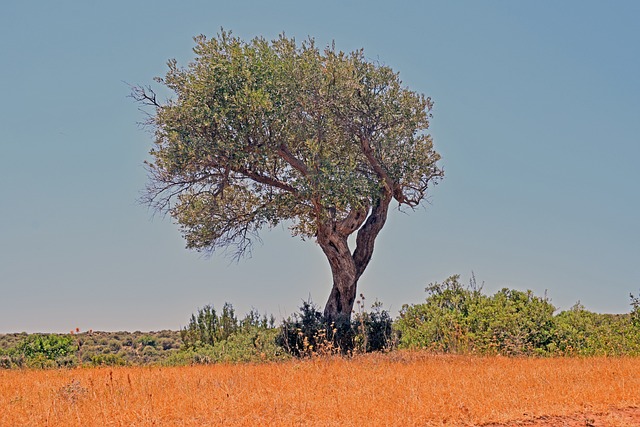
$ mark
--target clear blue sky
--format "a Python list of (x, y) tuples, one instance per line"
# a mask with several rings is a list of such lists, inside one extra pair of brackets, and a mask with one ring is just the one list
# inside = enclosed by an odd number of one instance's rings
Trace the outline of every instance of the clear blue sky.
[(629, 312), (629, 293), (640, 289), (640, 166), (640, 25), (640, 2), (562, 1), (404, 1), (249, 2), (245, 1), (9, 1), (2, 5), (0, 25), (0, 332), (33, 331), (176, 329), (186, 324), (191, 313), (208, 302), (218, 307), (229, 300), (241, 315), (253, 307), (280, 317), (291, 314), (308, 297), (323, 305), (330, 289), (329, 267), (317, 245), (290, 237), (286, 228), (268, 231), (250, 258), (235, 265), (221, 255), (208, 259), (185, 249), (178, 230), (169, 218), (156, 218), (136, 201), (147, 180), (142, 164), (151, 145), (151, 135), (136, 124), (145, 118), (128, 96), (128, 84), (147, 84), (166, 72), (166, 60), (175, 58), (184, 65), (192, 56), (193, 35), (214, 35), (223, 27), (246, 39), (259, 35), (274, 39), (281, 32), (302, 39), (312, 35), (323, 46), (335, 39), (337, 48), (348, 51), (363, 47), (367, 56), (394, 67), (408, 87), (433, 97), (435, 104), (432, 132), (447, 177), (431, 194), (429, 206), (407, 215), (395, 211), (379, 238), (373, 260), (359, 284), (369, 303), (379, 298), (394, 316), (404, 303), (421, 303), (426, 284), (459, 272), (466, 283), (473, 271), (488, 293), (507, 287), (548, 295), (556, 306), (565, 310), (579, 300), (590, 310), (601, 312)]

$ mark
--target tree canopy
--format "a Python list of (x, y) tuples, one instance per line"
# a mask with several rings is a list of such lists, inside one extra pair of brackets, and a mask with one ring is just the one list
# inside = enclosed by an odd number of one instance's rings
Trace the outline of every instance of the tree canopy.
[[(390, 202), (394, 199), (402, 206), (416, 207), (426, 198), (428, 186), (444, 175), (436, 163), (440, 158), (427, 131), (433, 105), (431, 99), (402, 86), (399, 75), (389, 67), (367, 60), (362, 50), (346, 53), (336, 50), (334, 45), (320, 50), (312, 38), (300, 43), (283, 35), (272, 42), (260, 37), (246, 42), (223, 30), (216, 38), (195, 37), (195, 59), (185, 67), (180, 67), (175, 60), (169, 60), (167, 76), (155, 79), (176, 95), (162, 104), (150, 87), (135, 87), (132, 94), (135, 99), (155, 108), (149, 119), (155, 130), (155, 142), (148, 165), (150, 176), (145, 201), (156, 209), (169, 213), (180, 226), (188, 248), (209, 252), (219, 248), (231, 249), (238, 257), (248, 250), (261, 229), (286, 221), (294, 235), (316, 239), (327, 256), (336, 282), (336, 274), (346, 269), (354, 292), (356, 283), (371, 258), (375, 238), (384, 224)], [(356, 232), (356, 248), (350, 251), (346, 238)], [(352, 309), (352, 305), (333, 310), (334, 316)]]

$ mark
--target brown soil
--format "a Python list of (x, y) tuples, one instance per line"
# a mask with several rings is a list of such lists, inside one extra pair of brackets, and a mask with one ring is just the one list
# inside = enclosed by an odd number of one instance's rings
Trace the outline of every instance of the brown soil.
[(569, 416), (545, 416), (527, 420), (513, 421), (505, 423), (497, 423), (485, 424), (481, 427), (640, 427), (640, 408), (633, 407), (631, 408), (613, 408), (605, 413), (595, 413), (587, 412), (579, 413)]

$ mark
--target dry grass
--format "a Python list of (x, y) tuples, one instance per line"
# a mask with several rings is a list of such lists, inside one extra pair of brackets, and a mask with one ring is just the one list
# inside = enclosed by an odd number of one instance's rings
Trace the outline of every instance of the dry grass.
[(606, 412), (614, 408), (636, 407), (640, 405), (640, 358), (582, 358), (520, 359), (493, 357), (440, 356), (411, 352), (396, 352), (386, 355), (369, 355), (352, 359), (328, 358), (274, 364), (201, 366), (168, 368), (105, 368), (39, 371), (0, 371), (0, 426), (130, 426), (329, 425), (459, 426), (587, 412)]

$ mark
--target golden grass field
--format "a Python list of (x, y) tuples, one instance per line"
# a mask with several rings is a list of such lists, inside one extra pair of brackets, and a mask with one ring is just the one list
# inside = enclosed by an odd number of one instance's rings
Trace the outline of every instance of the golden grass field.
[[(300, 360), (278, 363), (171, 367), (81, 368), (65, 370), (0, 370), (0, 426), (260, 426), (264, 425), (375, 426), (576, 425), (640, 425), (640, 358), (514, 358), (435, 355), (421, 352), (394, 352), (346, 358), (335, 357)], [(627, 418), (610, 416), (604, 423), (595, 423), (606, 415), (625, 413)], [(591, 420), (589, 413), (599, 415)], [(569, 419), (579, 420), (569, 425)]]

